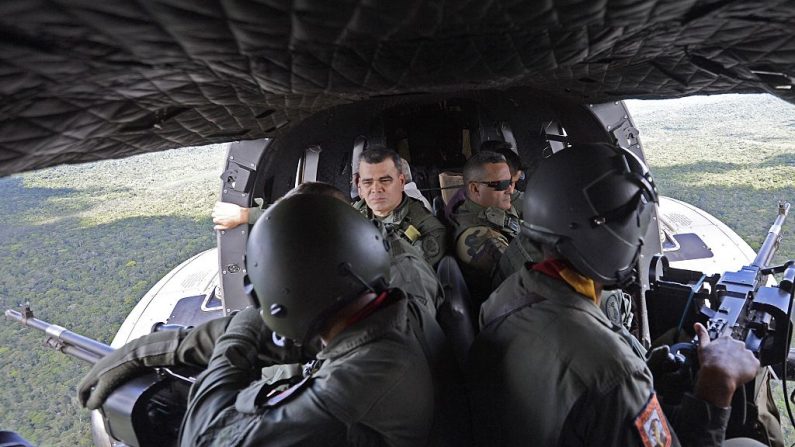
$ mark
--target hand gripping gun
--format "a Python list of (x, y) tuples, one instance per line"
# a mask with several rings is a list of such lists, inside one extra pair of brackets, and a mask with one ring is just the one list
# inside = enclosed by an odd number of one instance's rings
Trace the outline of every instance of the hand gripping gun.
[[(110, 394), (100, 410), (106, 431), (112, 438), (122, 442), (113, 444), (135, 447), (176, 445), (179, 433), (179, 428), (186, 409), (188, 391), (193, 379), (178, 374), (166, 368), (158, 368), (151, 373), (134, 378), (117, 388)], [(93, 365), (114, 349), (108, 345), (68, 330), (60, 326), (35, 318), (28, 304), (20, 311), (9, 309), (5, 311), (5, 317), (47, 334), (46, 346)], [(167, 325), (157, 324), (152, 331), (172, 329)]]
[[(790, 203), (780, 203), (776, 218), (753, 262), (735, 271), (709, 275), (695, 271), (671, 268), (665, 255), (657, 255), (650, 264), (650, 289), (646, 294), (652, 339), (663, 337), (670, 346), (672, 364), (676, 364), (674, 380), (655, 380), (659, 393), (676, 395), (691, 389), (698, 366), (695, 341), (677, 342), (684, 337), (693, 337), (692, 327), (695, 322), (703, 323), (713, 340), (723, 335), (728, 335), (745, 343), (746, 347), (756, 355), (762, 366), (783, 367), (786, 363), (792, 331), (791, 319), (795, 276), (795, 263), (791, 260), (777, 266), (769, 266), (781, 241), (781, 229), (790, 209)], [(747, 415), (745, 395), (754, 396), (754, 380), (748, 384), (752, 390), (738, 390), (733, 403), (733, 423), (752, 423), (754, 414)], [(778, 286), (769, 285), (769, 275), (784, 272)], [(675, 397), (668, 401), (674, 403), (679, 399)]]

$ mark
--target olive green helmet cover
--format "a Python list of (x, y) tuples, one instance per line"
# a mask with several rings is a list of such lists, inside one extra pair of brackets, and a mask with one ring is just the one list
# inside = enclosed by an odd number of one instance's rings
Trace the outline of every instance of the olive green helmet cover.
[(261, 308), (262, 315), (268, 327), (278, 334), (300, 343), (316, 335), (329, 316), (369, 289), (380, 292), (388, 285), (390, 264), (389, 245), (378, 228), (352, 207), (333, 197), (309, 194), (286, 197), (270, 207), (254, 225), (247, 243), (246, 265), (248, 275)]
[(657, 191), (648, 169), (641, 159), (628, 150), (609, 144), (600, 143), (576, 145), (562, 150), (542, 160), (529, 179), (523, 198), (523, 234), (553, 248), (581, 273), (608, 286), (621, 286), (631, 278), (642, 247), (649, 223), (656, 211)]

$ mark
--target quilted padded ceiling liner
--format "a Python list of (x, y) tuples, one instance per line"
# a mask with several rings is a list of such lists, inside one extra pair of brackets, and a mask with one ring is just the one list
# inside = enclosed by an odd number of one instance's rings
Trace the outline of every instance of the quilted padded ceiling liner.
[(0, 2), (0, 175), (65, 163), (84, 162), (170, 148), (279, 135), (310, 114), (335, 105), (385, 95), (525, 86), (587, 103), (626, 98), (663, 98), (697, 94), (771, 92), (793, 102), (795, 91), (780, 89), (795, 77), (795, 1), (602, 0), (488, 1), (303, 0), (299, 1), (256, 0), (70, 1), (25, 0)]

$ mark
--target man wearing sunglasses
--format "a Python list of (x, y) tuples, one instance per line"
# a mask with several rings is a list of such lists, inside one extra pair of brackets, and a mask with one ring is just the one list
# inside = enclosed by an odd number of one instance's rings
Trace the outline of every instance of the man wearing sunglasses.
[(466, 200), (453, 210), (451, 221), (454, 227), (454, 243), (456, 254), (467, 280), (471, 295), (476, 302), (483, 301), (491, 290), (491, 275), (503, 253), (513, 238), (519, 234), (520, 219), (511, 199), (514, 192), (514, 185), (509, 167), (504, 156), (490, 151), (483, 151), (472, 156), (465, 165), (463, 173)]
[(487, 151), (495, 152), (504, 156), (509, 167), (514, 185), (514, 192), (512, 195), (512, 203), (517, 207), (517, 211), (521, 218), (521, 199), (524, 188), (526, 176), (522, 164), (521, 159), (510, 143), (504, 141), (494, 140), (487, 140), (482, 143), (480, 147), (480, 152)]

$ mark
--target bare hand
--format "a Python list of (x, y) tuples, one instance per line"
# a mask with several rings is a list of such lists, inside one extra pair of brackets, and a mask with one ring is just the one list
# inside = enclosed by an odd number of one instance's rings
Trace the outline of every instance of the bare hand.
[(722, 336), (713, 341), (709, 337), (707, 330), (703, 325), (697, 322), (694, 326), (698, 339), (698, 354), (700, 365), (695, 391), (697, 397), (716, 406), (726, 408), (731, 406), (732, 397), (736, 389), (753, 379), (758, 372), (760, 365), (758, 361), (750, 350), (746, 349), (744, 343), (727, 336)]
[(213, 222), (215, 225), (213, 230), (226, 230), (231, 229), (248, 222), (249, 212), (248, 208), (244, 208), (231, 203), (221, 202), (216, 202), (212, 212)]

